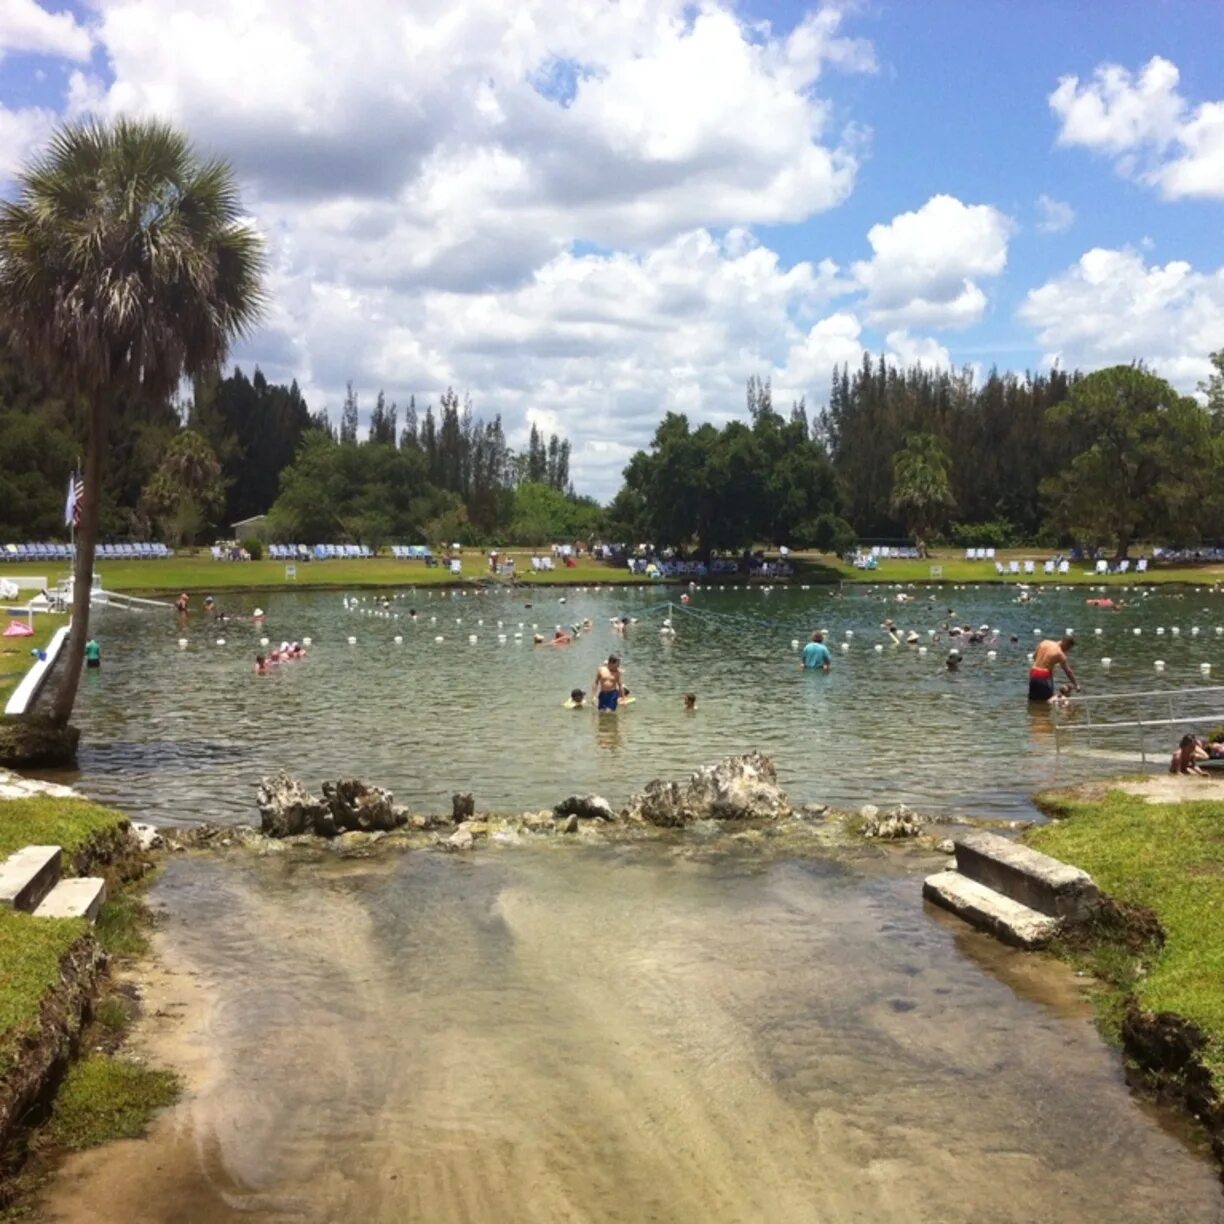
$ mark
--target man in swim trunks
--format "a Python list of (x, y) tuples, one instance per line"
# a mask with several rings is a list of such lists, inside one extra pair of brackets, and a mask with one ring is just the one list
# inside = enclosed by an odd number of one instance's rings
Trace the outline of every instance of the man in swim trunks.
[(605, 663), (598, 668), (595, 679), (595, 689), (597, 693), (597, 709), (601, 712), (615, 712), (623, 692), (623, 677), (618, 656), (610, 655)]
[(1029, 686), (1028, 701), (1047, 703), (1055, 696), (1054, 669), (1060, 667), (1066, 675), (1074, 691), (1079, 691), (1080, 686), (1070, 666), (1067, 653), (1074, 645), (1074, 639), (1068, 635), (1057, 641), (1047, 639), (1040, 642), (1036, 649), (1029, 675)]

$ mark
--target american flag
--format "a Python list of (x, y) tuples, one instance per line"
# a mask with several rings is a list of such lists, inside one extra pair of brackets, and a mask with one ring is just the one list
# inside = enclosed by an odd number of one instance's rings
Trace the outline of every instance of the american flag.
[(80, 526), (81, 516), (81, 506), (84, 490), (83, 476), (74, 472), (70, 476), (65, 511), (65, 525), (71, 524), (75, 527)]

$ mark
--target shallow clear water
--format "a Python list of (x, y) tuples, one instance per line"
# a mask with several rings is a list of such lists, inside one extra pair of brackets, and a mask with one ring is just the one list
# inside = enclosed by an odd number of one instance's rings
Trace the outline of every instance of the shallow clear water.
[(675, 844), (592, 847), (567, 838), (533, 848), (491, 849), (469, 859), (426, 853), (385, 861), (307, 867), (278, 860), (176, 858), (150, 897), (164, 913), (159, 949), (197, 1002), (186, 1009), (155, 993), (147, 1056), (192, 1067), (186, 1099), (158, 1122), (149, 1141), (74, 1157), (52, 1189), (48, 1218), (97, 1224), (155, 1221), (587, 1221), (1023, 1224), (1038, 1221), (1197, 1224), (1224, 1219), (1216, 1172), (1168, 1122), (1129, 1094), (1116, 1056), (1098, 1040), (1078, 980), (1058, 963), (1012, 952), (919, 902), (920, 864), (881, 873), (877, 863), (785, 858)]
[[(1224, 598), (1207, 590), (1123, 595), (1135, 605), (1117, 613), (1086, 607), (1084, 589), (1041, 592), (1025, 607), (999, 588), (912, 592), (916, 603), (898, 606), (893, 589), (848, 588), (844, 599), (818, 590), (698, 591), (686, 611), (676, 589), (401, 594), (384, 617), (343, 608), (341, 593), (223, 596), (226, 608), (247, 615), (260, 603), (268, 615), (265, 629), (245, 619), (220, 628), (196, 614), (182, 631), (171, 614), (103, 611), (96, 622), (105, 667), (84, 678), (78, 719), (84, 732), (80, 785), (91, 794), (161, 821), (248, 820), (254, 816), (253, 789), (260, 775), (283, 767), (314, 785), (327, 776), (355, 775), (386, 786), (414, 808), (445, 809), (454, 790), (471, 790), (487, 809), (539, 808), (577, 791), (597, 791), (618, 802), (654, 776), (678, 776), (726, 753), (758, 748), (773, 755), (793, 798), (842, 804), (902, 800), (926, 810), (1004, 817), (1032, 814), (1027, 798), (1037, 788), (1136, 765), (1134, 733), (1074, 743), (1090, 750), (1057, 756), (1048, 711), (1031, 711), (1025, 702), (1027, 656), (1039, 627), (1049, 635), (1074, 626), (1081, 643), (1073, 657), (1089, 694), (1204, 684), (1200, 662), (1224, 677)], [(1001, 629), (993, 662), (982, 647), (968, 647), (959, 673), (945, 670), (946, 637), (927, 651), (887, 645), (878, 625), (886, 615), (923, 636), (946, 620), (949, 605), (961, 622)], [(636, 702), (613, 717), (561, 708), (572, 687), (590, 688), (597, 662), (611, 651), (621, 653)], [(259, 637), (315, 639), (308, 658), (263, 677), (252, 674)], [(836, 658), (830, 675), (802, 675), (791, 643), (827, 627)], [(532, 647), (530, 634), (589, 617), (595, 629), (567, 648)], [(623, 639), (613, 634), (608, 620), (621, 612), (641, 618)], [(670, 600), (678, 635), (670, 642), (657, 632)], [(1173, 729), (1149, 735), (1148, 748), (1163, 751), (1178, 737)], [(1199, 707), (1224, 722), (1224, 704), (1213, 695)], [(685, 691), (699, 695), (696, 714), (681, 709)], [(376, 596), (365, 594), (361, 608), (381, 611)]]

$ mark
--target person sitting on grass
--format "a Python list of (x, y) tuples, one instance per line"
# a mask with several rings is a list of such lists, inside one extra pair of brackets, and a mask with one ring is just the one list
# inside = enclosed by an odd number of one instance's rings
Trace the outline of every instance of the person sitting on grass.
[(1192, 734), (1186, 734), (1182, 738), (1172, 757), (1169, 772), (1173, 774), (1193, 774), (1205, 776), (1205, 772), (1197, 762), (1207, 758), (1207, 753), (1202, 747), (1197, 737)]

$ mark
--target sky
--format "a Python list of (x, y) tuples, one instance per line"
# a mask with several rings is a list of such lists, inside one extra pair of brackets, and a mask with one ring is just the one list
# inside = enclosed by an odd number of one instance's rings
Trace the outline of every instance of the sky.
[(832, 0), (828, 3), (607, 0), (0, 0), (0, 196), (57, 123), (89, 116), (156, 115), (183, 125), (201, 151), (233, 163), (252, 222), (268, 239), (270, 310), (258, 332), (235, 348), (234, 362), (283, 382), (296, 378), (312, 406), (337, 416), (347, 381), (359, 392), (364, 419), (378, 392), (421, 409), (451, 385), (485, 418), (500, 412), (512, 445), (523, 445), (531, 423), (571, 438), (576, 488), (604, 499), (615, 493), (623, 466), (668, 410), (719, 423), (743, 413), (748, 376), (770, 377), (777, 403), (824, 404), (833, 366), (882, 352), (900, 361), (975, 369), (1090, 368), (1141, 359), (1188, 394), (1209, 374), (1209, 353), (1224, 348), (1224, 144), (1224, 3), (1210, 0)]

